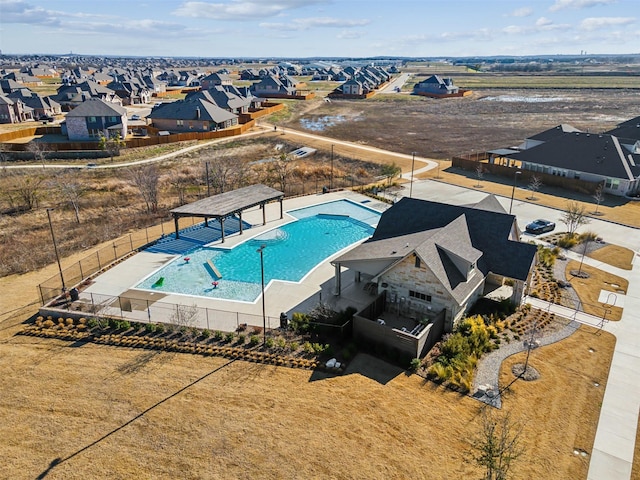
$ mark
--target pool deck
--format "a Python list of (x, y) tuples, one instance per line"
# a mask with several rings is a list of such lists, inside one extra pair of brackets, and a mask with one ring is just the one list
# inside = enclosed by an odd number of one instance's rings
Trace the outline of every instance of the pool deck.
[[(138, 299), (148, 308), (129, 308), (121, 314), (133, 320), (146, 321), (150, 312), (149, 305), (162, 308), (152, 308), (151, 321), (168, 321), (175, 311), (170, 305), (196, 305), (202, 308), (232, 313), (234, 314), (206, 315), (206, 321), (201, 317), (198, 326), (223, 330), (234, 330), (239, 323), (262, 326), (262, 297), (251, 303), (161, 292), (152, 292), (132, 287), (177, 256), (163, 253), (140, 252), (97, 277), (93, 283), (81, 292), (80, 298), (84, 301), (119, 307), (111, 313), (120, 315), (123, 308), (116, 297), (121, 296), (130, 299)], [(351, 306), (358, 308), (365, 306), (374, 298), (363, 290), (364, 284), (355, 282), (353, 272), (342, 271), (342, 296), (336, 297), (333, 293), (335, 270), (329, 261), (339, 255), (346, 249), (335, 254), (315, 268), (299, 283), (272, 281), (265, 288), (265, 310), (269, 326), (278, 327), (280, 313), (307, 312), (320, 301), (338, 310)], [(287, 211), (344, 198), (382, 213), (389, 205), (350, 191), (341, 191), (286, 199), (283, 204), (284, 218), (280, 219), (279, 202), (266, 204), (266, 225), (262, 225), (263, 213), (259, 207), (243, 211), (243, 220), (255, 226), (245, 231), (242, 235), (236, 234), (226, 237), (223, 245), (219, 240), (209, 245), (230, 248), (263, 232), (294, 220)], [(256, 265), (260, 258), (256, 253)]]

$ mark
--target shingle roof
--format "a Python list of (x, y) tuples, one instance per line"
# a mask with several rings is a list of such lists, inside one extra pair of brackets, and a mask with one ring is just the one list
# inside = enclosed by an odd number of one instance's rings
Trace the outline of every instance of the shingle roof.
[(157, 119), (194, 120), (204, 120), (218, 123), (222, 123), (238, 117), (237, 115), (225, 110), (210, 102), (201, 98), (196, 98), (192, 100), (184, 100), (163, 104), (153, 109), (147, 118)]
[(571, 133), (582, 132), (571, 125), (565, 124), (561, 124), (552, 128), (536, 134), (526, 138), (533, 140), (544, 141), (548, 141), (566, 133)]
[[(514, 222), (514, 216), (505, 213), (415, 199), (410, 199), (405, 197), (383, 213), (373, 236), (368, 242), (372, 242), (435, 229), (442, 229), (464, 214), (471, 246), (483, 253), (477, 265), (485, 274), (489, 272), (524, 281), (528, 276), (529, 270), (536, 252), (536, 246), (525, 243), (509, 240)], [(447, 246), (444, 239), (442, 247)], [(449, 241), (456, 242), (455, 238)]]
[(510, 156), (510, 158), (525, 162), (588, 173), (612, 178), (631, 179), (640, 176), (640, 155), (633, 155), (635, 166), (631, 164), (620, 146), (620, 142), (616, 136), (604, 134), (572, 133), (559, 136), (534, 147)]
[(126, 116), (126, 109), (119, 105), (96, 98), (91, 98), (81, 103), (66, 115), (68, 117), (84, 117), (93, 116), (97, 117), (116, 116)]

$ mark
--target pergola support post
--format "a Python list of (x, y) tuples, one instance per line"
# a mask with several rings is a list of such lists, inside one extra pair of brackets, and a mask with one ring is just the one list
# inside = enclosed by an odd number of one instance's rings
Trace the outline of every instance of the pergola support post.
[(263, 217), (263, 225), (266, 225), (266, 212), (265, 203), (262, 203), (261, 205)]
[(224, 221), (224, 217), (220, 217), (219, 219), (221, 230), (221, 243), (224, 243), (225, 241)]
[(242, 213), (242, 211), (240, 211), (239, 213), (238, 211), (239, 221), (239, 234), (242, 235), (243, 231)]
[(283, 219), (283, 197), (281, 197), (280, 199), (279, 197), (280, 211), (280, 219)]
[(175, 233), (176, 239), (179, 239), (179, 216), (175, 215), (174, 216)]
[(334, 275), (335, 279), (335, 283), (334, 296), (340, 296), (341, 294), (341, 265), (337, 262), (334, 266), (335, 270), (335, 274)]

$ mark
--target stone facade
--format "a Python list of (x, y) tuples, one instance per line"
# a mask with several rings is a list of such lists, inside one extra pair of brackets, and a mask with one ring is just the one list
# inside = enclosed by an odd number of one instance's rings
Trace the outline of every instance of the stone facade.
[[(475, 301), (482, 296), (484, 285), (484, 279), (473, 276), (471, 281), (479, 282), (471, 295), (461, 305), (446, 291), (441, 282), (425, 263), (421, 262), (418, 268), (415, 263), (415, 257), (409, 256), (380, 277), (378, 284), (378, 291), (387, 290), (387, 298), (393, 299), (397, 302), (410, 302), (406, 304), (413, 310), (422, 311), (432, 309), (433, 311), (446, 310), (445, 325), (445, 331), (451, 331), (457, 322), (462, 318), (468, 307), (472, 306)], [(430, 301), (420, 299), (410, 295), (410, 290), (430, 296)]]

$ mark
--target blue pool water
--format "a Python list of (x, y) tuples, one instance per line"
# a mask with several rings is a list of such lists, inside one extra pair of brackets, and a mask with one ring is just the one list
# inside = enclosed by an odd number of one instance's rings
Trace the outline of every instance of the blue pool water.
[[(261, 291), (260, 255), (257, 251), (261, 245), (265, 245), (263, 252), (265, 285), (274, 280), (298, 282), (320, 263), (342, 249), (371, 235), (380, 216), (378, 212), (345, 200), (341, 200), (287, 212), (298, 220), (261, 234), (231, 249), (201, 247), (180, 256), (137, 285), (138, 288), (243, 301), (255, 301)], [(208, 262), (213, 264), (222, 278), (218, 278)], [(161, 277), (165, 279), (161, 285), (155, 284)], [(219, 282), (216, 288), (211, 283), (215, 281)], [(189, 257), (189, 262), (185, 262), (184, 257)]]

